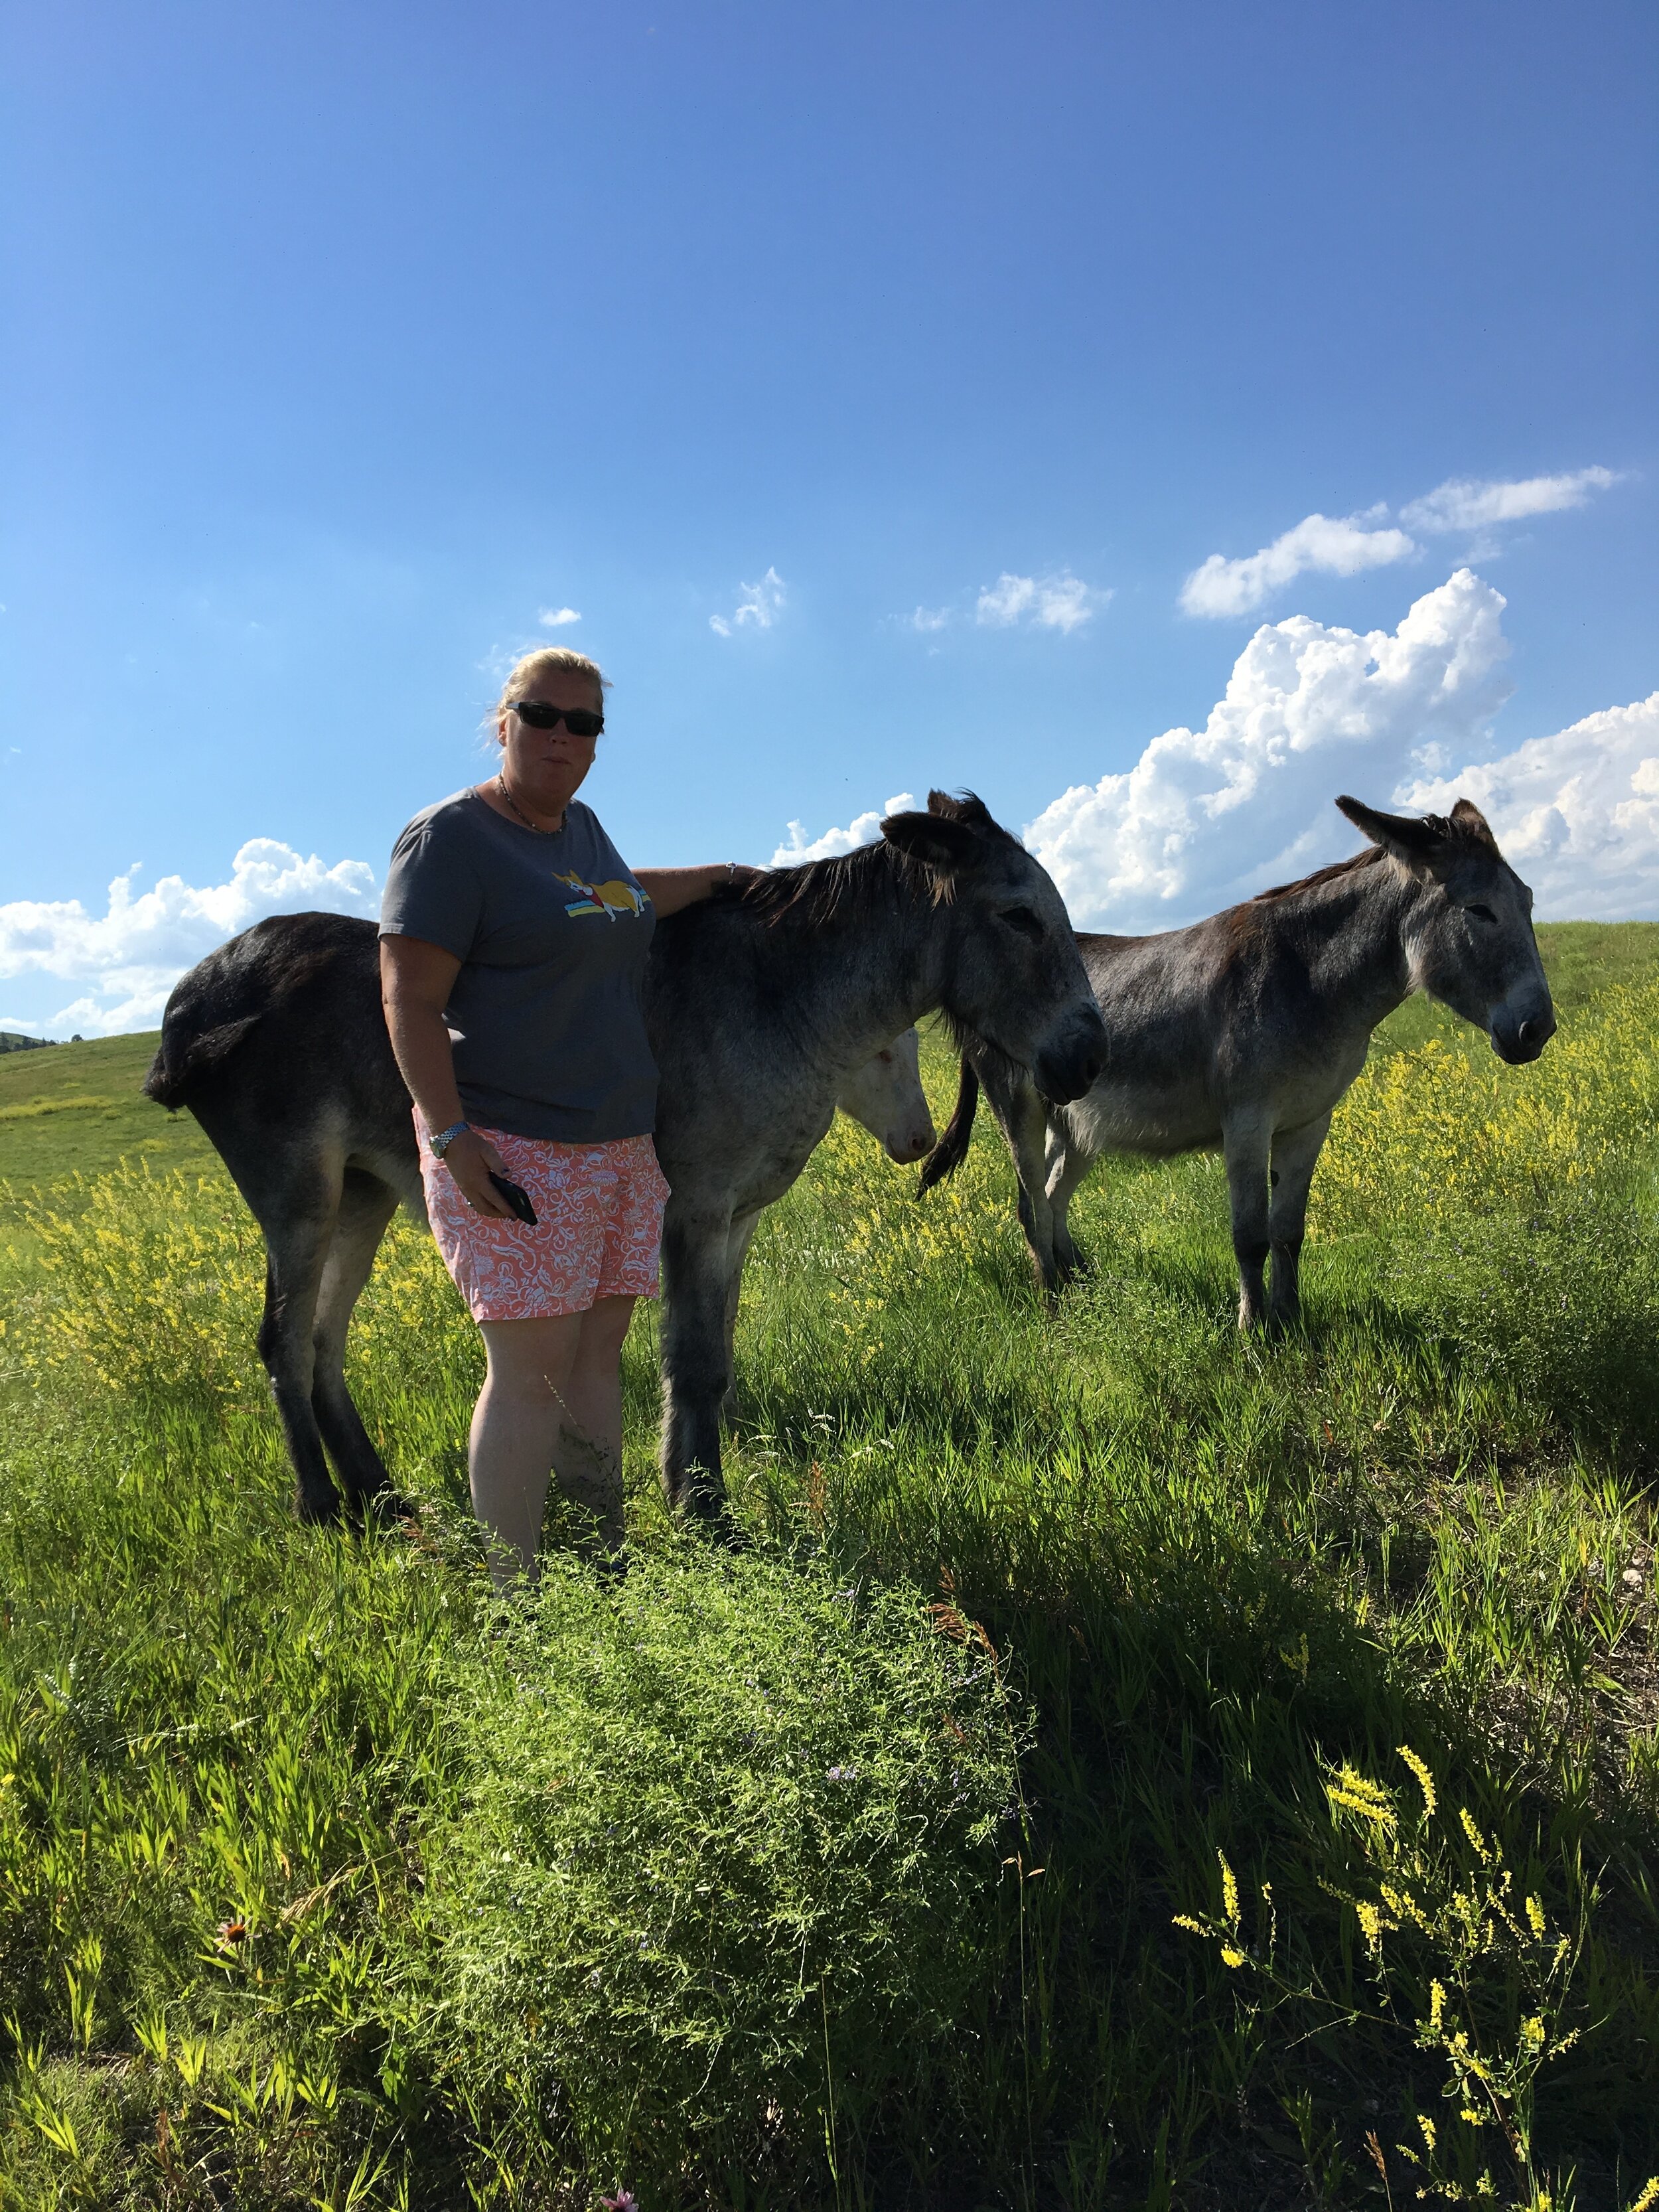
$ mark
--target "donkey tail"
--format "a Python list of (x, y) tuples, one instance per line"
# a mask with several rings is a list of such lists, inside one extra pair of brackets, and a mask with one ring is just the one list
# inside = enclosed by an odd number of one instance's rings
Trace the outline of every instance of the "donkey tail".
[(161, 1042), (140, 1088), (143, 1095), (173, 1112), (185, 1105), (204, 1076), (218, 1067), (241, 1042), (260, 1018), (257, 1013), (191, 1034), (189, 1008), (169, 1006), (164, 1022)]
[(957, 1099), (950, 1123), (922, 1164), (917, 1193), (918, 1198), (953, 1173), (961, 1164), (968, 1152), (980, 1092), (979, 1079), (966, 1055), (963, 1056)]

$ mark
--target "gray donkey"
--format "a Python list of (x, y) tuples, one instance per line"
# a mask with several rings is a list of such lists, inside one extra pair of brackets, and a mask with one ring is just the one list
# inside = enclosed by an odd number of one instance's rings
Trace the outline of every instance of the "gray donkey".
[(1344, 795), (1334, 803), (1374, 843), (1353, 857), (1185, 928), (1143, 939), (1079, 933), (1078, 945), (1108, 1024), (1108, 1064), (1084, 1097), (1056, 1102), (986, 1040), (966, 1038), (955, 1115), (922, 1171), (923, 1192), (952, 1171), (965, 1155), (982, 1082), (1016, 1163), (1020, 1218), (1043, 1289), (1051, 1295), (1080, 1265), (1066, 1220), (1071, 1196), (1098, 1155), (1109, 1150), (1165, 1156), (1220, 1148), (1226, 1162), (1243, 1328), (1293, 1322), (1299, 1316), (1298, 1271), (1310, 1181), (1334, 1108), (1361, 1069), (1376, 1025), (1419, 988), (1487, 1032), (1498, 1055), (1510, 1065), (1535, 1060), (1557, 1026), (1531, 923), (1532, 893), (1504, 860), (1486, 822), (1472, 803), (1459, 799), (1448, 818), (1389, 816)]
[[(843, 857), (770, 873), (664, 921), (656, 930), (646, 976), (647, 1022), (661, 1074), (656, 1147), (672, 1190), (663, 1242), (663, 1474), (671, 1501), (715, 1523), (725, 1520), (719, 1427), (739, 1273), (759, 1212), (787, 1191), (830, 1125), (839, 1090), (880, 1049), (933, 1009), (1031, 1073), (1045, 1096), (1061, 1101), (1084, 1094), (1103, 1066), (1105, 1034), (1061, 901), (1047, 873), (975, 799), (932, 793), (927, 809), (884, 821), (882, 842)], [(267, 1291), (259, 1346), (297, 1476), (301, 1517), (331, 1521), (341, 1510), (326, 1459), (331, 1455), (355, 1511), (392, 1503), (387, 1474), (346, 1389), (342, 1364), (349, 1319), (397, 1202), (423, 1211), (411, 1111), (381, 1017), (374, 924), (310, 914), (264, 921), (207, 957), (174, 988), (145, 1092), (161, 1105), (189, 1108), (224, 1159), (267, 1240)]]

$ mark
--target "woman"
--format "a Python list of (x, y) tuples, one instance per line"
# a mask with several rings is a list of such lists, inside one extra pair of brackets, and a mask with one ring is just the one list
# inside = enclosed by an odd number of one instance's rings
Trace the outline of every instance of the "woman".
[[(395, 845), (380, 923), (382, 998), (394, 1052), (413, 1100), (430, 1219), (445, 1262), (483, 1332), (489, 1369), (470, 1431), (471, 1491), (498, 1587), (534, 1570), (550, 1469), (565, 1496), (594, 1518), (599, 1543), (612, 1554), (623, 1543), (620, 1352), (637, 1297), (655, 1295), (665, 1186), (652, 1145), (657, 1077), (642, 1019), (642, 976), (654, 921), (750, 872), (731, 864), (630, 872), (591, 811), (574, 798), (592, 764), (603, 720), (605, 680), (594, 662), (569, 650), (545, 649), (519, 660), (496, 707), (497, 775), (417, 813)], [(538, 1221), (522, 1223), (495, 1176), (526, 1193)]]

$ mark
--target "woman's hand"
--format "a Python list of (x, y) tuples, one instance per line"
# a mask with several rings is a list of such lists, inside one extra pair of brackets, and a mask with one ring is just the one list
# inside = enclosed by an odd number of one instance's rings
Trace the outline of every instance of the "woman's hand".
[(507, 1165), (492, 1145), (475, 1130), (468, 1128), (458, 1134), (447, 1147), (441, 1162), (474, 1209), (487, 1217), (506, 1218), (514, 1218), (508, 1205), (489, 1179), (492, 1171), (510, 1181)]

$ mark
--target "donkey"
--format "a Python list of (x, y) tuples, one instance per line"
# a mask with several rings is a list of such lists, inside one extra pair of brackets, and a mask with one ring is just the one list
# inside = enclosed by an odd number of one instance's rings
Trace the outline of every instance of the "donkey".
[[(935, 1008), (1032, 1075), (1046, 1097), (1081, 1097), (1103, 1065), (1104, 1032), (1060, 898), (1045, 872), (975, 799), (932, 793), (927, 811), (889, 817), (880, 842), (846, 856), (769, 874), (665, 920), (656, 931), (646, 976), (647, 1024), (661, 1074), (656, 1147), (672, 1190), (663, 1238), (663, 1474), (671, 1503), (724, 1527), (719, 1425), (740, 1268), (760, 1211), (788, 1189), (831, 1123), (838, 1093), (872, 1055)], [(331, 1456), (354, 1511), (396, 1510), (388, 1476), (345, 1387), (342, 1362), (349, 1318), (398, 1200), (424, 1213), (411, 1112), (380, 1013), (374, 926), (347, 917), (311, 915), (268, 920), (210, 954), (174, 988), (145, 1093), (169, 1109), (187, 1105), (220, 1153), (266, 1236), (268, 1288), (258, 1343), (296, 1474), (301, 1519), (333, 1521), (342, 1508), (327, 1463)]]
[(1070, 1103), (1045, 1099), (1041, 1085), (981, 1039), (965, 1039), (957, 1110), (921, 1174), (923, 1192), (954, 1170), (965, 1155), (981, 1082), (1014, 1158), (1020, 1218), (1042, 1288), (1051, 1297), (1080, 1265), (1066, 1220), (1072, 1194), (1103, 1151), (1165, 1156), (1220, 1148), (1225, 1159), (1240, 1287), (1239, 1327), (1286, 1326), (1299, 1319), (1299, 1264), (1311, 1177), (1335, 1106), (1360, 1072), (1376, 1025), (1419, 988), (1489, 1034), (1494, 1050), (1510, 1065), (1536, 1060), (1557, 1026), (1531, 921), (1532, 893), (1504, 860), (1480, 811), (1461, 799), (1447, 818), (1389, 816), (1344, 795), (1334, 803), (1373, 842), (1355, 856), (1181, 930), (1139, 939), (1079, 933), (1084, 963), (1108, 1020), (1108, 1065), (1085, 1097)]
[(920, 1077), (920, 1034), (914, 1025), (881, 1048), (842, 1082), (836, 1095), (836, 1107), (876, 1138), (892, 1161), (899, 1164), (913, 1164), (927, 1156), (936, 1142), (930, 1108)]

